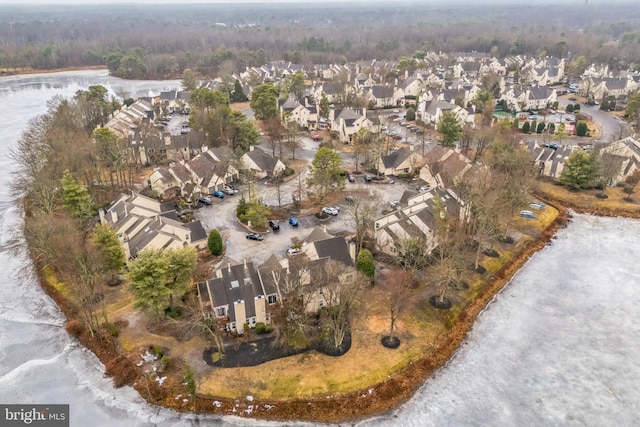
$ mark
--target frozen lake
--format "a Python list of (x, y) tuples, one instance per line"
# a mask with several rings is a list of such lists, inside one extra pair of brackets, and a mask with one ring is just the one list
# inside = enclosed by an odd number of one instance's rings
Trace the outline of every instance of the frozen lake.
[[(360, 426), (640, 426), (640, 393), (636, 387), (640, 382), (640, 288), (640, 269), (636, 266), (640, 255), (640, 221), (577, 215), (567, 229), (561, 230), (553, 244), (532, 258), (478, 320), (466, 343), (448, 365), (426, 382), (413, 399), (389, 415), (359, 422)], [(46, 112), (46, 102), (55, 95), (70, 96), (92, 84), (103, 84), (115, 93), (148, 94), (179, 87), (179, 82), (133, 82), (110, 78), (105, 71), (87, 71), (0, 78), (0, 144), (3, 150), (0, 156), (0, 277), (0, 403), (70, 403), (71, 426), (183, 426), (206, 425), (243, 426), (282, 425), (277, 423), (178, 414), (146, 404), (132, 388), (113, 389), (109, 379), (103, 378), (103, 368), (94, 356), (71, 340), (63, 329), (64, 319), (50, 299), (23, 272), (30, 267), (27, 258), (11, 258), (5, 248), (21, 225), (21, 212), (10, 204), (8, 188), (13, 167), (8, 153), (31, 117)]]

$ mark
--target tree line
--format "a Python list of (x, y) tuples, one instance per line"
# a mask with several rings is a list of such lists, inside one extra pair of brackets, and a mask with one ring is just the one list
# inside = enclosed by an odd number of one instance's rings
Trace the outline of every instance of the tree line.
[(346, 4), (330, 8), (311, 5), (244, 5), (102, 5), (98, 8), (87, 6), (70, 11), (59, 6), (3, 6), (0, 15), (0, 67), (9, 71), (22, 68), (45, 69), (106, 65), (114, 75), (131, 78), (160, 78), (177, 77), (188, 67), (207, 77), (215, 77), (223, 70), (237, 71), (281, 58), (301, 64), (315, 64), (377, 59), (396, 60), (402, 56), (420, 56), (429, 51), (455, 52), (478, 51), (500, 56), (515, 54), (546, 56), (585, 55), (590, 62), (606, 63), (615, 70), (623, 63), (640, 62), (640, 46), (637, 42), (640, 26), (631, 4), (597, 5), (544, 5), (518, 6), (463, 5), (379, 4), (350, 6)]

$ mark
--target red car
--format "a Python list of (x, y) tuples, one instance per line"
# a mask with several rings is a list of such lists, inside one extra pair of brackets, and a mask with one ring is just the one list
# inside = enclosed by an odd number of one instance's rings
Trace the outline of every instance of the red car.
[(321, 135), (317, 134), (314, 134), (311, 136), (312, 140), (317, 141), (321, 141), (322, 139)]

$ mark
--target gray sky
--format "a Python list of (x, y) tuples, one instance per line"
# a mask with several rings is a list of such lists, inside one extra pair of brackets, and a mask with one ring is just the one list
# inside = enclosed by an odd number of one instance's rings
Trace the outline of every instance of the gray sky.
[[(203, 4), (228, 3), (291, 3), (322, 4), (339, 2), (342, 3), (347, 0), (0, 0), (0, 6), (10, 4), (18, 4), (22, 5), (27, 4), (84, 4), (88, 5), (103, 4), (121, 4), (125, 3), (134, 4), (138, 3), (143, 4), (178, 4), (183, 5), (191, 3)], [(506, 5), (507, 4), (523, 4), (523, 0), (421, 0), (421, 3), (428, 3), (435, 4), (439, 3), (454, 4), (480, 4), (489, 3)], [(390, 4), (403, 2), (404, 3), (418, 0), (348, 0), (353, 3), (381, 3)], [(639, 0), (588, 0), (589, 4), (605, 4), (630, 2), (634, 2)], [(545, 4), (558, 2), (556, 0), (535, 0), (527, 2), (528, 5), (535, 4)], [(586, 0), (563, 0), (562, 4), (584, 4)]]

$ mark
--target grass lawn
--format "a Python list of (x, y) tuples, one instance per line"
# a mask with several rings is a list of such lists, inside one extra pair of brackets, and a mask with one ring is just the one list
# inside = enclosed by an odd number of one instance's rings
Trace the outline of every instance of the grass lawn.
[(594, 189), (576, 191), (572, 191), (567, 187), (547, 182), (537, 181), (537, 191), (547, 195), (551, 198), (571, 208), (592, 212), (603, 211), (601, 212), (617, 211), (623, 214), (627, 213), (631, 216), (636, 216), (640, 215), (640, 194), (631, 194), (632, 202), (625, 201), (624, 198), (629, 196), (619, 187), (611, 187), (607, 188), (606, 193), (609, 197), (606, 199), (601, 199), (595, 196), (602, 191)]
[[(268, 362), (259, 366), (242, 368), (216, 369), (201, 379), (199, 391), (204, 394), (232, 398), (251, 395), (259, 399), (282, 400), (298, 398), (324, 396), (364, 389), (378, 383), (384, 381), (387, 377), (421, 356), (432, 346), (440, 333), (444, 332), (444, 326), (433, 313), (423, 313), (421, 317), (407, 316), (398, 324), (398, 334), (402, 341), (398, 349), (393, 350), (383, 347), (380, 342), (381, 337), (388, 333), (389, 322), (384, 312), (385, 290), (373, 288), (367, 291), (367, 305), (353, 326), (352, 337), (352, 346), (349, 352), (340, 357), (330, 357), (313, 351)], [(420, 291), (416, 290), (416, 297), (420, 297)]]
[[(213, 340), (203, 336), (182, 340), (155, 328), (149, 329), (150, 318), (137, 312), (125, 284), (112, 288), (104, 287), (105, 301), (110, 322), (120, 321), (121, 326), (118, 340), (124, 353), (128, 353), (135, 363), (142, 352), (150, 347), (163, 347), (170, 360), (182, 359), (197, 370), (199, 395), (235, 399), (251, 395), (258, 399), (266, 399), (277, 402), (295, 399), (333, 396), (356, 391), (365, 391), (373, 386), (384, 382), (399, 371), (429, 354), (442, 342), (463, 311), (488, 285), (492, 276), (517, 253), (523, 243), (536, 237), (555, 219), (558, 213), (553, 207), (548, 206), (535, 212), (536, 219), (513, 218), (509, 235), (516, 239), (516, 244), (494, 243), (493, 248), (501, 255), (497, 258), (482, 257), (481, 263), (487, 270), (486, 274), (480, 275), (471, 270), (464, 271), (464, 279), (470, 287), (465, 290), (446, 289), (446, 296), (453, 304), (450, 310), (437, 310), (428, 303), (430, 297), (438, 293), (434, 285), (428, 284), (429, 272), (424, 270), (422, 283), (412, 293), (398, 322), (396, 332), (402, 343), (398, 349), (388, 349), (381, 345), (381, 338), (389, 332), (389, 321), (386, 302), (394, 289), (394, 277), (389, 268), (379, 265), (388, 280), (381, 280), (373, 287), (366, 290), (363, 304), (352, 325), (352, 347), (346, 354), (340, 357), (332, 357), (313, 351), (267, 362), (258, 366), (237, 368), (213, 368), (202, 363), (203, 350), (213, 344)], [(472, 264), (476, 253), (468, 253), (467, 265)]]
[(447, 290), (446, 296), (454, 303), (450, 310), (435, 310), (428, 302), (429, 297), (437, 293), (436, 289), (425, 284), (414, 290), (407, 308), (398, 325), (398, 335), (401, 340), (400, 348), (393, 350), (383, 347), (380, 342), (382, 336), (388, 334), (389, 321), (385, 311), (385, 300), (394, 287), (388, 283), (379, 283), (367, 291), (367, 302), (353, 326), (352, 346), (349, 352), (340, 357), (330, 357), (314, 351), (271, 361), (255, 367), (231, 368), (215, 368), (200, 379), (199, 392), (205, 395), (235, 399), (250, 395), (258, 399), (268, 399), (272, 401), (328, 396), (364, 390), (387, 379), (396, 372), (429, 353), (438, 342), (443, 339), (448, 329), (456, 320), (466, 305), (476, 297), (489, 283), (488, 278), (516, 254), (523, 243), (539, 235), (558, 216), (558, 211), (550, 205), (536, 212), (536, 219), (514, 218), (511, 235), (517, 236), (517, 243), (512, 245), (497, 243), (493, 246), (500, 254), (499, 258), (482, 257), (481, 264), (488, 269), (488, 274), (481, 276), (470, 271), (466, 272), (469, 289), (462, 291)]

